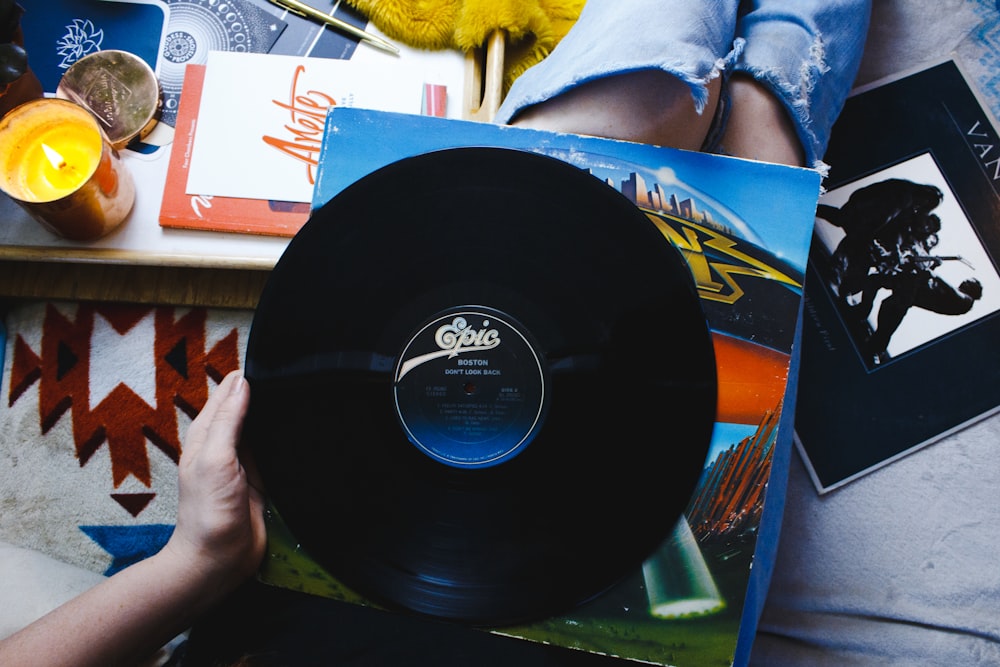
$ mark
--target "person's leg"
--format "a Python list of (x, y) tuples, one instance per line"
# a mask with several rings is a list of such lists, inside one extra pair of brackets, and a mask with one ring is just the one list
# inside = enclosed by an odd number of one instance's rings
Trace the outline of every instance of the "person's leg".
[(719, 152), (745, 157), (797, 164), (825, 170), (822, 158), (828, 144), (832, 127), (850, 91), (861, 60), (871, 11), (871, 0), (748, 0), (743, 2), (735, 36), (746, 43), (730, 71), (728, 94), (730, 98), (729, 117), (719, 140)]
[(711, 125), (722, 79), (716, 78), (706, 84), (709, 94), (705, 112), (698, 113), (687, 85), (674, 76), (660, 70), (642, 70), (586, 82), (544, 103), (528, 107), (513, 123), (522, 127), (605, 137), (691, 150), (700, 150)]
[(720, 141), (721, 150), (729, 155), (762, 161), (797, 166), (807, 166), (806, 155), (798, 135), (795, 124), (780, 100), (764, 85), (746, 73), (738, 72), (728, 79), (727, 89), (728, 101), (731, 106), (729, 117)]
[(101, 575), (60, 561), (36, 551), (0, 541), (0, 598), (6, 602), (0, 609), (0, 639), (7, 637), (106, 578)]
[(964, 314), (969, 312), (982, 293), (981, 285), (978, 280), (972, 279), (963, 282), (958, 289), (937, 276), (933, 276), (921, 284), (914, 298), (914, 306), (939, 314), (955, 316)]
[(880, 305), (877, 317), (877, 327), (868, 342), (868, 350), (875, 355), (880, 355), (886, 351), (892, 336), (899, 327), (910, 308), (915, 304), (923, 277), (922, 275), (907, 275), (896, 279), (891, 288), (893, 293), (883, 301)]
[(494, 121), (548, 130), (586, 134), (698, 150), (714, 121), (723, 70), (736, 54), (733, 42), (738, 0), (725, 0), (711, 4), (681, 0), (588, 0), (576, 24), (547, 58), (524, 73), (513, 84)]
[[(832, 126), (850, 90), (860, 62), (870, 15), (870, 0), (757, 0), (739, 3), (734, 0), (709, 5), (682, 0), (588, 0), (575, 27), (545, 60), (528, 70), (513, 85), (497, 115), (496, 122), (517, 124), (692, 148), (708, 128), (716, 145), (702, 148), (739, 156), (826, 169), (822, 161)], [(720, 76), (725, 72), (729, 76), (723, 113), (716, 117)], [(685, 85), (691, 94), (691, 107), (683, 98)], [(648, 70), (664, 72), (675, 79), (664, 78)]]

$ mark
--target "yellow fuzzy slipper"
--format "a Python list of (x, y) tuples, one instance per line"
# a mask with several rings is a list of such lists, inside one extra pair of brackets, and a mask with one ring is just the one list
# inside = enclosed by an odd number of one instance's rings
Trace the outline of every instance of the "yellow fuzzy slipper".
[(506, 33), (503, 84), (504, 92), (522, 72), (547, 56), (577, 20), (585, 0), (348, 0), (349, 4), (363, 12), (375, 26), (389, 37), (414, 47), (428, 50), (455, 49), (468, 53), (483, 46), (497, 29)]

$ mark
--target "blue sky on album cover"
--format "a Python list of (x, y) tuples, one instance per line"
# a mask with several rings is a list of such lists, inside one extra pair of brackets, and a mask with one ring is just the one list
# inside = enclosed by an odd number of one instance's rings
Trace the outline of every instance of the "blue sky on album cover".
[[(628, 175), (620, 163), (631, 163), (649, 185), (659, 182), (669, 193), (674, 186), (692, 193), (701, 205), (714, 207), (717, 219), (737, 217), (748, 225), (764, 247), (804, 272), (820, 182), (819, 173), (810, 170), (633, 143), (551, 133), (484, 123), (339, 107), (329, 114), (313, 202), (315, 208), (364, 175), (403, 157), (448, 147), (469, 146), (502, 146), (536, 151), (586, 166), (602, 180), (612, 172), (598, 164), (599, 156), (609, 156), (619, 164), (612, 177), (615, 182)], [(639, 165), (664, 164), (656, 173)]]

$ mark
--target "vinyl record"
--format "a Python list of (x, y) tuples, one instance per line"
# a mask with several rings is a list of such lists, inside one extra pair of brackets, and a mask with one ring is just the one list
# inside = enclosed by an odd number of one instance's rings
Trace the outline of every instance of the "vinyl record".
[(671, 532), (690, 498), (705, 461), (714, 421), (716, 378), (711, 338), (689, 270), (680, 255), (630, 201), (593, 176), (554, 158), (498, 148), (463, 148), (434, 152), (396, 162), (361, 179), (316, 211), (291, 241), (263, 291), (249, 334), (246, 367), (252, 398), (244, 432), (273, 503), (304, 550), (342, 582), (379, 605), (469, 624), (499, 626), (559, 614), (594, 597), (637, 569)]

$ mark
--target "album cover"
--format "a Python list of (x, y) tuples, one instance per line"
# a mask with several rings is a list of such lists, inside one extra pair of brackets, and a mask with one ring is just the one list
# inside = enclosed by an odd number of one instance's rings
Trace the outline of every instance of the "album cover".
[[(791, 447), (790, 416), (794, 410), (794, 377), (789, 366), (802, 302), (802, 287), (820, 178), (816, 171), (638, 144), (463, 121), (338, 107), (329, 113), (312, 206), (317, 209), (360, 178), (399, 159), (447, 148), (493, 146), (520, 149), (558, 158), (581, 168), (633, 200), (666, 242), (679, 249), (692, 273), (712, 335), (718, 382), (718, 402), (710, 451), (697, 487), (673, 533), (645, 563), (613, 589), (568, 614), (523, 626), (495, 628), (496, 633), (655, 664), (691, 666), (746, 663), (772, 566), (784, 497), (784, 483)], [(269, 513), (270, 556), (260, 578), (275, 585), (365, 604), (366, 600), (319, 567), (286, 530), (275, 507)], [(658, 337), (640, 328), (636, 345), (655, 345)], [(384, 192), (385, 204), (405, 215), (405, 202), (393, 201), (393, 192)], [(573, 192), (552, 192), (555, 198), (573, 198)], [(475, 210), (469, 210), (469, 224), (476, 224)], [(464, 259), (455, 257), (457, 271)]]
[(873, 84), (852, 94), (835, 126), (826, 159), (832, 166), (818, 209), (808, 273), (796, 441), (818, 491), (823, 494), (919, 449), (996, 410), (1000, 403), (1000, 277), (996, 271), (1000, 244), (1000, 144), (994, 120), (954, 59)]

